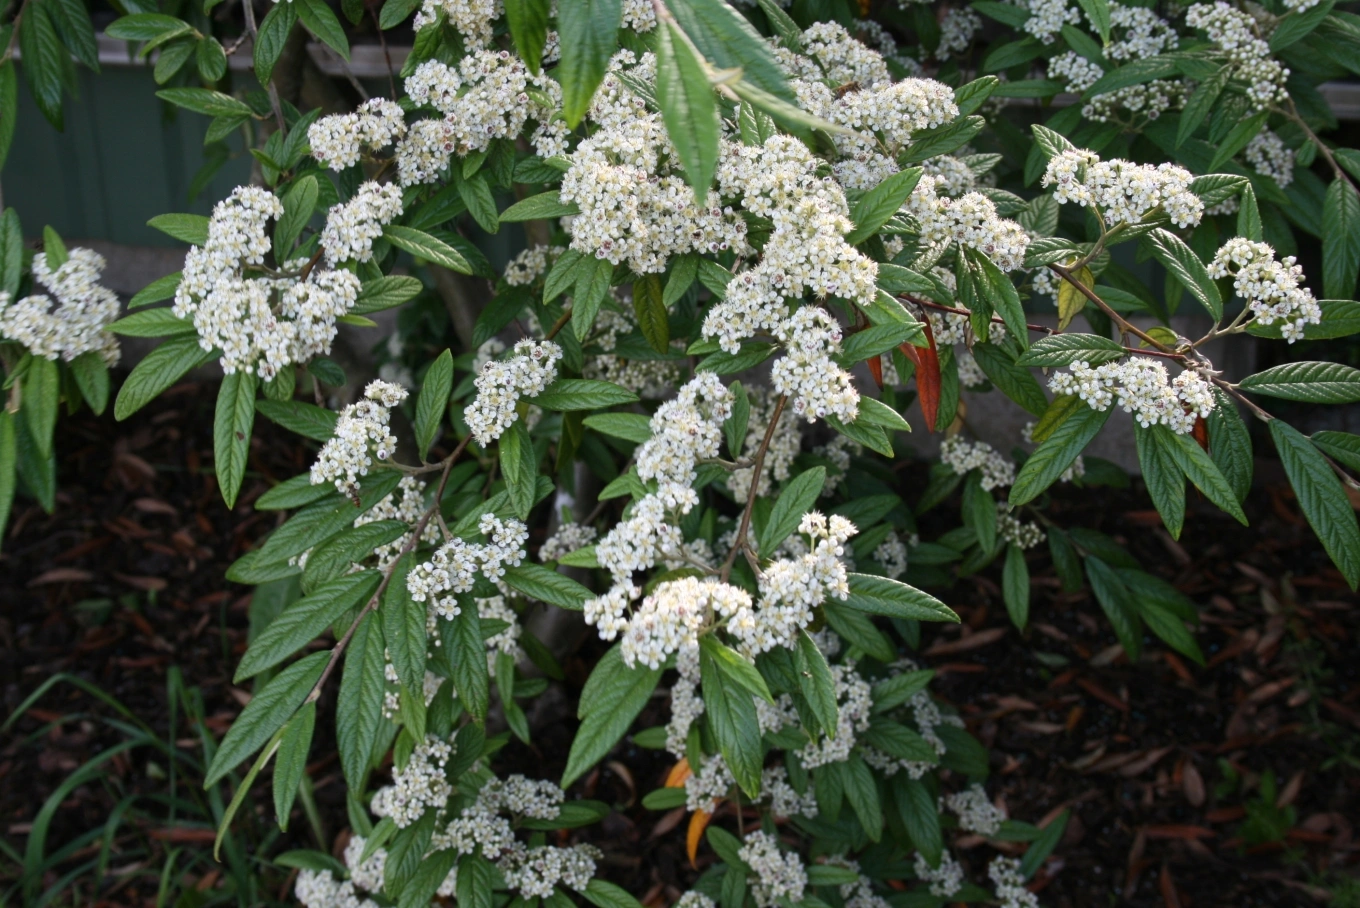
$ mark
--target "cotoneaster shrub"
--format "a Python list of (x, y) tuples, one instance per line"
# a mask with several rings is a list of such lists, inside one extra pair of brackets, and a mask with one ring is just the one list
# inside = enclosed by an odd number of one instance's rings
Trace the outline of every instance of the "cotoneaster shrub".
[[(1360, 330), (1355, 284), (1360, 264), (1360, 154), (1319, 137), (1336, 125), (1316, 85), (1358, 65), (1360, 20), (1325, 3), (1200, 4), (1169, 12), (1104, 0), (895, 4), (600, 0), (387, 0), (379, 12), (344, 0), (350, 27), (415, 25), (415, 45), (386, 97), (337, 113), (298, 110), (270, 78), (299, 26), (346, 56), (348, 28), (322, 0), (292, 0), (242, 19), (261, 90), (231, 83), (211, 8), (130, 6), (107, 32), (155, 52), (162, 99), (213, 118), (204, 141), (249, 147), (260, 178), (217, 203), (210, 217), (167, 213), (152, 223), (190, 245), (183, 271), (153, 283), (114, 324), (95, 260), (49, 234), (30, 264), (12, 211), (3, 221), (4, 351), (13, 415), (0, 416), (0, 472), (7, 507), (18, 478), (51, 507), (51, 433), (60, 400), (101, 407), (114, 334), (167, 338), (127, 376), (114, 409), (124, 419), (201, 363), (216, 360), (225, 374), (216, 411), (216, 473), (227, 503), (235, 503), (257, 412), (317, 444), (314, 465), (254, 502), (292, 515), (228, 574), (287, 604), (244, 654), (235, 681), (259, 683), (207, 769), (208, 786), (247, 766), (240, 794), (271, 764), (276, 813), (287, 824), (323, 702), (332, 700), (352, 833), (342, 863), (319, 851), (287, 854), (306, 908), (430, 903), (634, 906), (637, 898), (603, 879), (598, 850), (556, 832), (598, 822), (611, 808), (565, 793), (622, 739), (670, 753), (675, 767), (645, 807), (688, 810), (687, 850), (715, 854), (683, 906), (1038, 904), (1025, 885), (1060, 841), (1066, 817), (1039, 828), (1005, 817), (986, 796), (987, 752), (929, 692), (932, 673), (911, 660), (924, 621), (957, 621), (947, 603), (954, 580), (999, 565), (1006, 607), (1019, 628), (1030, 619), (1029, 561), (1044, 543), (1066, 590), (1089, 584), (1119, 642), (1136, 658), (1146, 629), (1194, 659), (1195, 605), (1095, 530), (1055, 524), (1045, 507), (1056, 482), (1098, 487), (1123, 474), (1081, 454), (1110, 419), (1131, 419), (1147, 490), (1172, 535), (1184, 524), (1186, 482), (1242, 523), (1254, 456), (1246, 419), (1263, 422), (1308, 520), (1352, 588), (1360, 578), (1360, 530), (1343, 488), (1360, 464), (1360, 437), (1332, 431), (1306, 437), (1265, 408), (1271, 398), (1318, 403), (1360, 401), (1360, 372), (1332, 362), (1292, 362), (1232, 382), (1204, 354), (1210, 340), (1340, 338)], [(574, 611), (608, 647), (587, 681), (564, 774), (543, 780), (499, 772), (499, 751), (531, 741), (525, 706), (560, 675), (554, 640), (535, 637), (525, 619), (543, 608)], [(399, 334), (380, 378), (356, 386), (328, 356), (339, 323), (375, 327), (368, 314), (438, 295), (442, 268), (477, 279), (473, 344), (411, 359)], [(89, 66), (86, 22), (46, 0), (29, 0), (18, 30), (31, 90), (56, 121), (64, 76), (26, 48), (64, 42)], [(970, 436), (964, 395), (995, 389), (1034, 417), (1010, 454)], [(948, 850), (957, 830), (1002, 846), (985, 867), (964, 868)], [(474, 240), (504, 230), (526, 244), (498, 274)], [(962, 492), (956, 528), (922, 540), (916, 519)], [(911, 430), (944, 435), (937, 464), (903, 463)], [(667, 725), (633, 727), (658, 686), (670, 690)], [(929, 471), (924, 494), (910, 505), (899, 496), (899, 468)], [(1169, 323), (1181, 308), (1209, 317), (1207, 334), (1184, 338)], [(1308, 276), (1294, 258), (1299, 239), (1321, 245), (1321, 274)], [(1167, 277), (1150, 289), (1129, 267), (1151, 259)], [(1081, 95), (1056, 109), (1011, 101)], [(909, 426), (902, 413), (916, 399), (925, 425)], [(1030, 323), (1053, 302), (1057, 328)]]

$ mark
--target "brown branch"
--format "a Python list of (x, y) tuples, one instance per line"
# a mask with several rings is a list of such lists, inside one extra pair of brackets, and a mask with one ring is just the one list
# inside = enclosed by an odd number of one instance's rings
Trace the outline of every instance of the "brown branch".
[[(279, 94), (271, 73), (271, 77), (266, 87), (277, 126), (280, 132), (287, 133), (286, 122), (282, 110)], [(252, 42), (252, 46), (258, 43), (258, 30), (253, 7), (253, 0), (242, 0), (245, 23)]]
[[(973, 312), (964, 308), (948, 306), (907, 294), (901, 294), (900, 298), (925, 308), (962, 315), (971, 316)], [(1045, 326), (1027, 323), (1026, 326), (1029, 331), (1040, 332), (1050, 335), (1058, 333), (1055, 329)], [(1005, 321), (999, 316), (993, 315), (990, 322), (1005, 325)]]
[(749, 553), (749, 545), (747, 539), (755, 501), (758, 496), (759, 481), (763, 468), (763, 463), (788, 397), (784, 395), (779, 398), (772, 413), (764, 436), (754, 458), (752, 481), (733, 548), (722, 565), (720, 575), (723, 582), (728, 580), (738, 551), (746, 551), (748, 558), (752, 558), (755, 567), (753, 556)]
[(361, 622), (367, 614), (375, 610), (391, 580), (401, 559), (414, 550), (419, 544), (425, 528), (441, 507), (441, 501), (454, 463), (467, 447), (471, 436), (461, 441), (452, 453), (442, 460), (436, 468), (442, 467), (443, 472), (433, 500), (411, 532), (410, 538), (383, 574), (379, 587), (354, 620), (345, 633), (332, 649), (326, 666), (304, 702), (314, 702), (319, 699), (322, 689)]

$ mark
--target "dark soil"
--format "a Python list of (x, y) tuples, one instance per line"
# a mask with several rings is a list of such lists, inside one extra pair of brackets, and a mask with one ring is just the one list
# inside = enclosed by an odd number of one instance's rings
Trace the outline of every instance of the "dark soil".
[[(927, 630), (923, 660), (938, 671), (936, 694), (955, 704), (994, 755), (990, 791), (1003, 797), (1012, 817), (1038, 823), (1070, 807), (1067, 835), (1038, 879), (1041, 900), (1050, 907), (1320, 905), (1360, 856), (1352, 825), (1360, 818), (1360, 605), (1325, 558), (1283, 483), (1265, 479), (1248, 506), (1252, 529), (1193, 505), (1180, 544), (1167, 537), (1142, 491), (1064, 491), (1050, 512), (1058, 523), (1099, 528), (1201, 604), (1204, 669), (1148, 638), (1139, 665), (1130, 665), (1091, 596), (1062, 594), (1043, 546), (1029, 553), (1034, 586), (1030, 630), (1023, 636), (1010, 627), (992, 571), (960, 583), (944, 597), (965, 619), (960, 627)], [(167, 679), (177, 666), (187, 685), (202, 690), (206, 727), (221, 737), (247, 695), (229, 682), (246, 641), (250, 590), (222, 580), (226, 567), (274, 525), (278, 515), (252, 512), (250, 503), (273, 482), (301, 472), (312, 456), (295, 438), (258, 419), (246, 486), (234, 512), (222, 505), (211, 470), (215, 386), (189, 383), (174, 389), (125, 424), (85, 415), (62, 422), (58, 512), (53, 516), (18, 501), (0, 556), (2, 679), (6, 715), (54, 673), (69, 672), (100, 687), (177, 746), (195, 750), (197, 730), (170, 726)], [(577, 788), (620, 809), (581, 835), (606, 850), (604, 874), (656, 906), (667, 905), (694, 877), (684, 853), (685, 817), (642, 810), (640, 797), (660, 784), (669, 768), (664, 756), (624, 743)], [(0, 741), (0, 835), (8, 853), (22, 855), (39, 807), (72, 771), (125, 736), (103, 721), (115, 711), (73, 686), (51, 689)], [(169, 850), (211, 848), (210, 821), (169, 818), (150, 806), (123, 825), (102, 883), (85, 874), (58, 903), (155, 906), (159, 870)], [(134, 749), (105, 763), (101, 775), (66, 795), (47, 835), (46, 854), (104, 824), (121, 795), (163, 791), (151, 752)], [(563, 664), (568, 678), (538, 701), (533, 749), (511, 744), (498, 759), (506, 768), (552, 778), (565, 762), (578, 692), (597, 653), (590, 643)], [(310, 767), (322, 824), (338, 852), (348, 824), (324, 700)], [(269, 853), (316, 844), (298, 809), (289, 833), (268, 845)], [(263, 829), (272, 813), (267, 784), (257, 783), (258, 795), (245, 809), (247, 827)], [(179, 887), (209, 889), (222, 883), (206, 859), (183, 873)], [(974, 872), (982, 870), (992, 846), (961, 839), (956, 850)], [(41, 882), (44, 889), (97, 852), (99, 843), (80, 849)], [(264, 881), (267, 897), (289, 901), (287, 872), (272, 870)], [(640, 720), (639, 727), (664, 723), (668, 711), (663, 697)], [(0, 855), (0, 887), (11, 886), (18, 863)], [(119, 855), (124, 847), (137, 856), (131, 872)]]

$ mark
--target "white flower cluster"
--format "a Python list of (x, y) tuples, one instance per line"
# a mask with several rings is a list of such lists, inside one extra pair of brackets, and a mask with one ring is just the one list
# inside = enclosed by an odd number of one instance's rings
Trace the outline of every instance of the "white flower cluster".
[(844, 543), (857, 532), (853, 523), (840, 515), (826, 516), (814, 511), (803, 516), (797, 531), (812, 538), (811, 551), (796, 558), (781, 559), (771, 562), (759, 581), (760, 600), (755, 608), (742, 608), (728, 621), (728, 629), (740, 642), (740, 647), (749, 657), (775, 648), (793, 646), (798, 632), (812, 622), (813, 612), (828, 596), (843, 600), (849, 597), (848, 575), (841, 557), (845, 554)]
[(1160, 17), (1150, 8), (1116, 3), (1110, 3), (1110, 27), (1122, 30), (1122, 37), (1112, 40), (1104, 49), (1104, 55), (1107, 59), (1116, 61), (1137, 60), (1155, 56), (1175, 49), (1178, 43), (1177, 37), (1169, 22)]
[(304, 869), (300, 871), (294, 887), (294, 895), (305, 908), (378, 908), (377, 902), (360, 896), (353, 881), (338, 881), (330, 871)]
[(370, 808), (376, 816), (391, 817), (397, 828), (405, 828), (419, 819), (428, 807), (442, 808), (454, 791), (444, 774), (444, 768), (454, 751), (454, 744), (428, 734), (424, 740), (416, 745), (404, 768), (394, 774), (393, 784), (379, 790), (373, 797)]
[(318, 118), (307, 130), (311, 156), (336, 172), (359, 163), (363, 150), (378, 151), (403, 137), (406, 130), (403, 110), (396, 102), (383, 98), (375, 98), (361, 104), (355, 112)]
[(420, 30), (444, 20), (462, 35), (464, 46), (469, 50), (478, 50), (488, 45), (492, 40), (494, 20), (502, 13), (500, 0), (426, 0), (413, 21), (414, 29)]
[(434, 59), (420, 64), (404, 84), (413, 104), (438, 110), (444, 118), (416, 121), (396, 150), (399, 182), (404, 186), (435, 181), (455, 153), (461, 156), (487, 149), (493, 140), (517, 138), (531, 118), (538, 124), (528, 139), (541, 157), (551, 157), (566, 152), (567, 124), (552, 117), (561, 105), (561, 86), (545, 73), (533, 76), (522, 61), (508, 51), (479, 50), (462, 58), (457, 69)]
[(1103, 161), (1093, 152), (1081, 150), (1067, 150), (1049, 160), (1042, 183), (1045, 187), (1054, 186), (1054, 197), (1060, 203), (1074, 202), (1079, 205), (1095, 207), (1108, 224), (1137, 223), (1150, 213), (1160, 208), (1174, 224), (1180, 227), (1196, 226), (1203, 216), (1204, 204), (1189, 188), (1194, 176), (1175, 164), (1141, 165), (1119, 159)]
[(678, 677), (671, 689), (671, 719), (666, 727), (667, 739), (665, 749), (678, 759), (685, 757), (688, 734), (693, 723), (703, 714), (705, 707), (699, 692), (700, 678), (700, 665), (697, 649), (686, 649), (678, 651), (676, 662)]
[(1028, 7), (1032, 15), (1022, 26), (1025, 31), (1038, 38), (1045, 44), (1052, 44), (1055, 40), (1065, 24), (1078, 25), (1081, 20), (1081, 13), (1077, 5), (1071, 5), (1065, 0), (1029, 0), (1029, 2), (1020, 4)]
[[(388, 494), (372, 508), (354, 519), (354, 527), (385, 520), (399, 520), (414, 528), (426, 511), (425, 491), (426, 483), (414, 476), (402, 476), (396, 492)], [(377, 546), (373, 553), (378, 559), (378, 567), (383, 570), (391, 564), (410, 541), (411, 530), (394, 541)], [(428, 521), (422, 533), (421, 542), (432, 543), (438, 541), (439, 529), (435, 521)]]
[(988, 866), (988, 875), (996, 887), (996, 895), (1003, 908), (1038, 908), (1039, 904), (1037, 897), (1025, 887), (1024, 878), (1020, 871), (1020, 860), (998, 855)]
[(891, 904), (886, 899), (874, 892), (872, 879), (860, 872), (860, 864), (842, 855), (836, 855), (825, 859), (826, 864), (845, 868), (859, 874), (858, 880), (854, 883), (843, 884), (839, 886), (839, 893), (846, 908), (891, 908)]
[(332, 266), (344, 261), (366, 262), (372, 260), (372, 245), (374, 240), (382, 236), (382, 227), (401, 215), (403, 210), (401, 189), (394, 184), (381, 184), (370, 181), (362, 184), (350, 201), (333, 206), (328, 212), (325, 226), (320, 239), (328, 263)]
[(1285, 85), (1290, 72), (1271, 56), (1269, 43), (1258, 36), (1255, 20), (1250, 14), (1240, 11), (1223, 0), (1217, 0), (1213, 3), (1197, 3), (1189, 8), (1186, 18), (1188, 26), (1204, 30), (1210, 40), (1221, 48), (1234, 69), (1234, 76), (1248, 83), (1247, 94), (1258, 110), (1268, 109), (1272, 104), (1284, 102), (1288, 96)]
[(919, 221), (921, 238), (931, 244), (946, 244), (952, 241), (975, 249), (985, 254), (1003, 271), (1010, 271), (1022, 266), (1029, 241), (1027, 232), (1015, 221), (998, 217), (994, 202), (979, 192), (968, 192), (956, 200), (937, 195), (937, 177), (923, 175), (903, 208)]
[(891, 579), (900, 579), (907, 571), (908, 557), (907, 546), (896, 532), (890, 532), (884, 540), (874, 551), (872, 557), (883, 569), (885, 575)]
[(969, 7), (951, 7), (946, 12), (940, 24), (940, 38), (934, 57), (940, 61), (945, 61), (955, 54), (962, 53), (968, 49), (977, 33), (981, 30), (982, 22), (981, 17)]
[(365, 388), (364, 399), (347, 406), (340, 413), (334, 434), (322, 447), (311, 469), (310, 482), (314, 485), (333, 481), (338, 491), (351, 495), (357, 490), (359, 477), (366, 475), (375, 458), (386, 461), (394, 452), (398, 440), (389, 431), (390, 409), (405, 400), (408, 392), (399, 385), (376, 379)]
[[(228, 375), (240, 370), (269, 381), (282, 369), (328, 351), (336, 332), (336, 319), (350, 310), (357, 299), (361, 280), (346, 270), (312, 269), (306, 280), (289, 277), (246, 277), (245, 269), (261, 267), (271, 245), (266, 223), (283, 215), (283, 205), (273, 193), (259, 187), (241, 186), (214, 208), (204, 247), (192, 246), (186, 257), (182, 280), (175, 293), (173, 312), (176, 317), (193, 320), (203, 350), (222, 349), (221, 366)], [(288, 262), (282, 267), (295, 273), (302, 268), (302, 262)]]
[[(488, 538), (487, 543), (470, 543), (460, 538), (454, 538), (435, 550), (430, 560), (414, 566), (406, 579), (408, 591), (415, 602), (430, 602), (429, 608), (440, 617), (449, 621), (461, 613), (455, 595), (471, 591), (477, 571), (493, 582), (503, 576), (506, 566), (518, 566), (526, 556), (525, 545), (529, 535), (524, 522), (511, 518), (503, 520), (491, 514), (483, 514), (478, 530)], [(454, 596), (440, 596), (450, 591)]]
[(1055, 374), (1048, 385), (1053, 393), (1076, 395), (1095, 410), (1106, 410), (1117, 396), (1121, 409), (1134, 415), (1142, 427), (1164, 424), (1179, 434), (1189, 434), (1193, 429), (1197, 418), (1207, 418), (1216, 405), (1212, 387), (1198, 372), (1186, 370), (1169, 382), (1165, 365), (1148, 357), (1131, 357), (1093, 367), (1082, 361), (1073, 363), (1069, 372)]
[(640, 662), (655, 670), (669, 654), (684, 648), (697, 647), (699, 632), (705, 627), (751, 608), (752, 597), (742, 590), (711, 577), (703, 578), (685, 577), (659, 584), (643, 601), (634, 613), (622, 637), (621, 650), (624, 662), (631, 667)]
[(1295, 154), (1276, 133), (1267, 128), (1258, 133), (1249, 143), (1245, 149), (1244, 156), (1247, 162), (1257, 173), (1271, 178), (1282, 188), (1287, 187), (1293, 180), (1293, 171), (1295, 163)]
[(699, 500), (692, 486), (697, 477), (696, 467), (698, 460), (716, 458), (722, 439), (722, 425), (731, 413), (733, 394), (715, 373), (705, 372), (698, 374), (680, 390), (676, 398), (661, 405), (650, 420), (651, 437), (640, 445), (635, 454), (638, 477), (645, 481), (656, 480), (658, 487), (656, 494), (668, 509), (677, 509), (686, 514)]
[(809, 784), (804, 793), (799, 794), (790, 782), (787, 769), (782, 765), (776, 765), (764, 769), (762, 773), (761, 790), (761, 798), (769, 800), (771, 813), (776, 817), (800, 817), (814, 818), (818, 817), (819, 809), (814, 790)]
[(751, 886), (751, 894), (759, 908), (773, 908), (785, 901), (795, 903), (802, 901), (808, 881), (807, 874), (800, 857), (796, 853), (781, 851), (777, 837), (760, 830), (756, 830), (747, 835), (738, 856), (754, 871), (755, 879)]
[(538, 556), (540, 561), (558, 560), (568, 554), (593, 543), (597, 535), (596, 529), (591, 526), (568, 522), (563, 524), (541, 545)]
[(549, 898), (556, 894), (559, 883), (572, 890), (584, 890), (595, 875), (596, 861), (603, 853), (589, 844), (579, 844), (571, 847), (541, 846), (534, 848), (516, 847), (496, 864), (504, 877), (509, 888), (519, 890), (523, 899)]
[(974, 783), (963, 791), (951, 794), (944, 799), (949, 809), (958, 815), (961, 829), (986, 836), (994, 836), (999, 832), (1006, 815), (989, 800), (982, 785)]
[(716, 908), (716, 903), (708, 896), (696, 890), (692, 890), (683, 894), (674, 904), (671, 908)]
[(1232, 276), (1236, 293), (1245, 300), (1259, 324), (1269, 326), (1280, 320), (1282, 335), (1290, 344), (1302, 338), (1306, 324), (1320, 324), (1322, 315), (1320, 306), (1310, 291), (1301, 284), (1302, 268), (1292, 255), (1276, 262), (1274, 249), (1270, 245), (1235, 236), (1222, 246), (1208, 266), (1210, 275), (1215, 278)]
[(477, 390), (476, 398), (464, 409), (464, 416), (471, 432), (479, 444), (486, 446), (497, 439), (518, 417), (516, 406), (521, 397), (535, 397), (555, 379), (557, 362), (562, 358), (562, 348), (553, 341), (524, 339), (517, 342), (509, 359), (489, 361), (483, 366), (474, 383)]
[[(1032, 548), (1045, 540), (1046, 534), (1037, 523), (1021, 521), (1012, 514), (1009, 504), (999, 500), (996, 504), (997, 522), (997, 539), (1003, 542), (1013, 544), (1024, 550)], [(1067, 481), (1073, 467), (1064, 473), (1060, 481)], [(1079, 457), (1074, 466), (1081, 461)]]
[(938, 866), (932, 868), (923, 855), (918, 851), (915, 856), (914, 867), (917, 878), (929, 884), (930, 893), (940, 898), (947, 899), (957, 893), (962, 887), (964, 880), (963, 868), (951, 853), (943, 852)]
[(823, 76), (835, 84), (855, 83), (860, 90), (871, 89), (892, 82), (892, 77), (881, 54), (869, 48), (854, 37), (839, 24), (832, 22), (819, 22), (804, 30), (802, 40), (805, 55), (816, 61), (817, 67), (809, 66), (807, 58), (795, 59), (797, 55), (787, 54), (786, 63), (791, 63), (794, 76), (820, 80)]
[(524, 250), (507, 264), (503, 276), (507, 286), (527, 286), (546, 275), (552, 263), (565, 251), (565, 247), (539, 244)]
[[(1099, 122), (1107, 122), (1116, 118), (1121, 110), (1153, 121), (1164, 113), (1182, 106), (1187, 96), (1186, 83), (1164, 80), (1155, 80), (1145, 83), (1124, 87), (1089, 98), (1083, 104), (1082, 112), (1084, 117)], [(1079, 94), (1084, 92), (1105, 73), (1100, 66), (1073, 51), (1066, 51), (1049, 61), (1048, 72), (1050, 77), (1064, 80), (1068, 91)]]
[(631, 29), (639, 33), (645, 33), (655, 28), (657, 22), (653, 3), (649, 0), (622, 0), (622, 27)]
[(942, 441), (940, 447), (940, 461), (962, 477), (974, 469), (980, 470), (982, 488), (988, 491), (1013, 485), (1016, 473), (1014, 462), (998, 452), (988, 442), (970, 442), (961, 436), (957, 435)]
[(818, 160), (799, 140), (776, 134), (760, 146), (730, 145), (718, 168), (718, 183), (724, 195), (741, 195), (744, 209), (771, 220), (774, 226), (759, 263), (737, 275), (728, 285), (726, 299), (710, 308), (703, 325), (704, 337), (717, 337), (725, 352), (737, 353), (742, 339), (763, 332), (775, 333), (789, 319), (786, 298), (800, 298), (810, 290), (819, 297), (834, 295), (862, 301), (871, 300), (876, 292), (877, 267), (874, 263), (843, 240), (852, 228), (845, 196), (835, 181), (817, 177)]
[(684, 785), (687, 797), (686, 808), (689, 812), (702, 811), (711, 814), (717, 810), (721, 802), (728, 798), (735, 783), (735, 779), (721, 754), (714, 754), (707, 757), (697, 771), (693, 771), (685, 780)]
[(793, 411), (812, 422), (830, 415), (846, 423), (854, 421), (858, 413), (859, 395), (855, 389), (851, 375), (834, 362), (831, 355), (840, 352), (841, 329), (830, 314), (817, 306), (808, 305), (801, 308), (777, 329), (776, 335), (786, 348), (788, 354), (776, 361), (771, 370), (771, 384), (777, 393), (791, 397)]
[[(671, 257), (691, 252), (712, 253), (727, 250), (748, 251), (745, 222), (730, 208), (722, 208), (712, 195), (701, 208), (677, 163), (678, 159), (659, 115), (640, 110), (625, 101), (621, 105), (628, 115), (615, 115), (613, 106), (605, 105), (599, 112), (602, 128), (580, 143), (571, 155), (571, 167), (562, 180), (560, 199), (576, 203), (582, 212), (571, 221), (572, 248), (615, 264), (626, 262), (635, 274), (662, 273)], [(624, 95), (628, 91), (618, 82), (615, 90)]]
[(519, 640), (522, 630), (517, 614), (507, 602), (503, 595), (476, 599), (480, 621), (495, 620), (506, 622), (506, 628), (485, 638), (485, 645), (487, 652), (488, 669), (494, 673), (497, 655), (509, 655), (517, 660), (523, 656), (523, 651), (519, 644)]
[[(913, 133), (952, 122), (959, 114), (952, 89), (943, 83), (931, 79), (910, 78), (864, 90), (850, 92), (834, 100), (820, 111), (829, 120), (856, 132), (873, 133), (882, 141), (883, 147), (892, 157), (911, 145)], [(855, 136), (839, 136), (836, 143), (844, 152), (865, 145), (865, 139)]]
[(98, 284), (105, 262), (104, 258), (89, 248), (72, 248), (65, 261), (54, 272), (49, 266), (47, 253), (35, 253), (32, 262), (32, 278), (52, 295), (34, 294), (10, 304), (8, 294), (0, 293), (0, 335), (23, 345), (35, 356), (53, 360), (60, 358), (68, 362), (87, 352), (97, 352), (109, 367), (117, 364), (120, 354), (117, 338), (105, 329), (119, 314), (119, 300), (114, 292)]

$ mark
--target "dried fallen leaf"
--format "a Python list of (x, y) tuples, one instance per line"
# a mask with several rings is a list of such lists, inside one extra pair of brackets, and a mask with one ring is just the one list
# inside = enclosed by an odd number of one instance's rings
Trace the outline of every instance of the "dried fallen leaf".
[(53, 568), (30, 580), (28, 584), (29, 588), (45, 585), (79, 582), (88, 582), (94, 580), (94, 574), (86, 570), (75, 568)]
[(1182, 791), (1188, 802), (1195, 807), (1200, 807), (1205, 803), (1206, 793), (1202, 776), (1192, 761), (1187, 760), (1184, 765), (1181, 782)]
[(925, 655), (941, 655), (973, 650), (986, 646), (1003, 638), (1008, 632), (1006, 627), (999, 627), (973, 633), (954, 641), (938, 641), (925, 651)]

